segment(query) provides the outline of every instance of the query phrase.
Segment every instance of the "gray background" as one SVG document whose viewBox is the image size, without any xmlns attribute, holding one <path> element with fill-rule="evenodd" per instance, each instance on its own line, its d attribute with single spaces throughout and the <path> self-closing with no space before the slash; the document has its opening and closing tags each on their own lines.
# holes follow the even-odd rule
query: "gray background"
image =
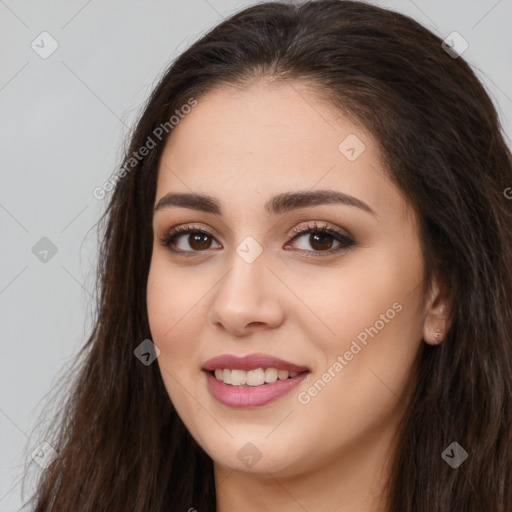
<svg viewBox="0 0 512 512">
<path fill-rule="evenodd" d="M 3 237 L 0 282 L 1 331 L 0 388 L 0 512 L 18 511 L 22 504 L 20 483 L 26 455 L 35 447 L 30 435 L 35 428 L 43 398 L 89 333 L 95 259 L 97 250 L 95 225 L 106 203 L 93 197 L 92 190 L 106 181 L 121 158 L 122 141 L 149 92 L 168 63 L 209 28 L 237 9 L 255 2 L 250 1 L 214 0 L 155 1 L 148 2 L 119 0 L 30 1 L 0 0 L 0 95 L 2 182 L 0 193 L 0 224 Z M 512 2 L 508 0 L 455 1 L 435 0 L 399 0 L 371 2 L 409 14 L 442 38 L 457 30 L 470 45 L 462 56 L 470 62 L 496 104 L 509 142 L 512 131 L 512 76 L 510 56 L 512 45 Z M 58 49 L 44 60 L 31 48 L 32 40 L 41 46 L 39 34 L 46 30 L 58 43 Z M 48 237 L 57 248 L 56 254 L 43 263 L 31 250 L 42 237 Z M 47 39 L 43 48 L 51 48 Z"/>
</svg>

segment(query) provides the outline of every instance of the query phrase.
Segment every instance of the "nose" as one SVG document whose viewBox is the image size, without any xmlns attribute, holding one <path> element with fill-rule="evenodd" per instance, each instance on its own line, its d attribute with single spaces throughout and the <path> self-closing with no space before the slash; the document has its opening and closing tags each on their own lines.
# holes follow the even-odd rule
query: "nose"
<svg viewBox="0 0 512 512">
<path fill-rule="evenodd" d="M 223 329 L 236 336 L 244 336 L 256 330 L 264 330 L 278 327 L 283 321 L 285 316 L 282 285 L 271 270 L 267 266 L 265 257 L 262 255 L 250 264 L 234 253 L 231 270 L 228 271 L 213 290 L 213 296 L 209 312 L 209 321 L 219 329 Z"/>
</svg>

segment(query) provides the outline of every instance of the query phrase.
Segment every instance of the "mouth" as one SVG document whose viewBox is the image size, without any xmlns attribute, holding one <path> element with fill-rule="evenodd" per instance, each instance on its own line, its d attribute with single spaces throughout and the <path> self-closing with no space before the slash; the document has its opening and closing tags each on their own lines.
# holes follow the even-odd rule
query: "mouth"
<svg viewBox="0 0 512 512">
<path fill-rule="evenodd" d="M 311 373 L 310 369 L 284 360 L 263 354 L 255 354 L 239 358 L 231 355 L 218 356 L 208 361 L 203 365 L 202 369 L 206 376 L 206 383 L 211 394 L 217 401 L 226 406 L 235 408 L 246 407 L 255 407 L 265 405 L 286 395 Z"/>
</svg>

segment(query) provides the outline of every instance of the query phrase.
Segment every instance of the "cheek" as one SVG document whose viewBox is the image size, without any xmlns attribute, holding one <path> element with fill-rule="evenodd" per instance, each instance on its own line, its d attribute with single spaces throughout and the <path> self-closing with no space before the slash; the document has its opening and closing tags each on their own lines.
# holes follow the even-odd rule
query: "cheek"
<svg viewBox="0 0 512 512">
<path fill-rule="evenodd" d="M 199 302 L 201 291 L 197 286 L 198 282 L 184 271 L 173 268 L 165 256 L 158 254 L 153 256 L 149 272 L 147 286 L 147 305 L 148 315 L 151 331 L 153 336 L 163 342 L 173 337 L 175 331 L 187 324 L 183 320 L 194 314 L 193 306 Z"/>
<path fill-rule="evenodd" d="M 196 321 L 197 315 L 204 314 L 198 296 L 201 291 L 196 289 L 193 280 L 185 278 L 182 272 L 171 269 L 169 262 L 163 258 L 153 258 L 150 269 L 147 286 L 147 303 L 148 317 L 152 340 L 160 351 L 157 361 L 165 388 L 173 405 L 183 419 L 187 420 L 190 412 L 194 407 L 186 390 L 192 388 L 193 384 L 197 381 L 201 363 L 198 358 L 197 341 L 199 337 L 196 331 L 201 323 Z"/>
<path fill-rule="evenodd" d="M 366 330 L 374 325 L 380 333 L 394 333 L 390 337 L 398 341 L 407 336 L 397 336 L 413 319 L 417 319 L 416 308 L 419 297 L 416 292 L 420 278 L 417 270 L 405 271 L 399 261 L 394 262 L 385 255 L 379 258 L 356 257 L 343 268 L 326 271 L 323 275 L 317 274 L 314 280 L 301 282 L 300 288 L 300 298 L 322 323 L 323 339 L 337 350 L 360 334 L 360 340 L 364 341 Z"/>
<path fill-rule="evenodd" d="M 199 284 L 184 272 L 172 270 L 169 262 L 162 258 L 153 258 L 149 273 L 147 287 L 147 307 L 149 324 L 153 342 L 157 345 L 160 350 L 158 361 L 161 366 L 166 368 L 171 372 L 191 371 L 191 357 L 197 357 L 196 345 L 198 337 L 197 330 L 202 322 L 198 322 L 199 315 L 204 314 L 200 299 L 204 292 Z M 188 366 L 184 363 L 188 362 Z"/>
<path fill-rule="evenodd" d="M 175 303 L 177 289 L 172 289 L 173 283 L 163 270 L 161 265 L 153 259 L 151 265 L 148 277 L 147 290 L 147 307 L 150 329 L 155 343 L 161 342 L 165 337 L 166 332 L 173 327 L 173 317 L 176 312 Z"/>
<path fill-rule="evenodd" d="M 297 397 L 302 415 L 302 428 L 315 432 L 320 428 L 323 443 L 327 446 L 340 446 L 340 439 L 347 441 L 370 437 L 379 433 L 396 418 L 405 402 L 402 398 L 409 389 L 410 370 L 421 340 L 417 327 L 420 321 L 416 312 L 416 298 L 404 282 L 399 279 L 388 268 L 383 279 L 366 268 L 366 276 L 353 275 L 336 288 L 328 307 L 322 310 L 324 314 L 329 314 L 328 324 L 337 334 L 318 337 L 310 336 L 322 353 L 321 362 L 301 396 Z"/>
<path fill-rule="evenodd" d="M 409 373 L 421 342 L 422 316 L 418 308 L 421 290 L 421 261 L 418 249 L 411 245 L 406 253 L 397 250 L 365 251 L 355 257 L 338 272 L 336 278 L 324 283 L 323 294 L 318 287 L 308 292 L 304 302 L 315 305 L 315 310 L 329 328 L 324 336 L 310 336 L 322 353 L 322 363 L 317 370 L 317 374 L 322 374 L 334 365 L 340 356 L 344 357 L 343 369 L 331 370 L 337 376 L 335 385 L 328 384 L 331 390 L 338 389 L 339 396 L 356 395 L 360 401 L 382 400 L 391 393 L 400 394 L 406 385 Z"/>
</svg>

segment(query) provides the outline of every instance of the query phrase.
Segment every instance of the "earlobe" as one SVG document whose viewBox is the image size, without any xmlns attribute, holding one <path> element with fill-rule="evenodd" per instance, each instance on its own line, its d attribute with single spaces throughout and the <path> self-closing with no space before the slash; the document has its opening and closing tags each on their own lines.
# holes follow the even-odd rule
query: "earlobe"
<svg viewBox="0 0 512 512">
<path fill-rule="evenodd" d="M 429 299 L 426 304 L 425 317 L 423 329 L 423 340 L 430 345 L 439 345 L 446 338 L 446 334 L 449 328 L 449 314 L 448 295 L 446 286 L 436 279 L 433 283 Z"/>
<path fill-rule="evenodd" d="M 444 338 L 444 333 L 440 329 L 436 329 L 434 333 L 430 332 L 428 336 L 424 333 L 423 340 L 427 343 L 432 345 L 436 345 L 441 344 Z"/>
</svg>

